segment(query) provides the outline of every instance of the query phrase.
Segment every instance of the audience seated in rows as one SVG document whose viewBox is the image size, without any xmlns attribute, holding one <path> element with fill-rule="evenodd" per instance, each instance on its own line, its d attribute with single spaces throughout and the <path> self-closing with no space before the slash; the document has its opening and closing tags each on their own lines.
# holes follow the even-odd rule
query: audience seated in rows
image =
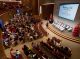
<svg viewBox="0 0 80 59">
<path fill-rule="evenodd" d="M 34 55 L 37 57 L 32 57 L 33 59 L 35 58 L 39 59 L 38 58 L 42 59 L 46 58 L 44 59 L 69 59 L 70 58 L 72 53 L 71 54 L 71 49 L 67 47 L 63 47 L 61 44 L 61 40 L 56 38 L 57 37 L 52 37 L 52 39 L 48 38 L 46 42 L 41 41 L 41 42 L 36 43 L 32 42 L 32 49 L 30 50 L 33 54 Z M 30 52 L 28 56 L 30 57 L 31 53 Z M 60 45 L 55 44 L 58 43 Z M 25 52 L 24 51 L 24 53 L 25 53 Z"/>
<path fill-rule="evenodd" d="M 41 28 L 43 27 L 40 27 L 41 23 L 39 26 L 39 28 L 37 25 L 37 23 L 41 22 L 40 21 L 35 19 L 33 16 L 29 15 L 14 15 L 13 19 L 10 19 L 9 23 L 5 25 L 4 24 L 3 37 L 3 43 L 6 49 L 7 48 L 8 48 L 12 46 L 15 46 L 21 42 L 23 42 L 23 43 L 27 41 L 31 41 L 39 38 L 42 37 L 42 36 L 45 31 L 43 30 L 41 33 L 40 28 Z M 38 29 L 36 30 L 35 27 L 36 27 L 40 29 Z"/>
</svg>

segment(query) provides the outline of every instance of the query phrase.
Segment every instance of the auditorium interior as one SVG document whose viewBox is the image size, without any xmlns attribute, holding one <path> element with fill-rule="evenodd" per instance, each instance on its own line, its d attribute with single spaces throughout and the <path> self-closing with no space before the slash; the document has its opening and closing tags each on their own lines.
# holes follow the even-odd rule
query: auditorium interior
<svg viewBox="0 0 80 59">
<path fill-rule="evenodd" d="M 0 0 L 0 59 L 80 59 L 80 0 Z"/>
</svg>

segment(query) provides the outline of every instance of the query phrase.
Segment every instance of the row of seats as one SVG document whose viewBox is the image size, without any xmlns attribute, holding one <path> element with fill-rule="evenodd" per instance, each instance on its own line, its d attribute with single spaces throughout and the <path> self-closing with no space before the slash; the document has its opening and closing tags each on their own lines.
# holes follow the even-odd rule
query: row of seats
<svg viewBox="0 0 80 59">
<path fill-rule="evenodd" d="M 69 31 L 72 31 L 72 27 L 63 23 L 58 21 L 54 21 L 53 24 L 53 25 L 59 29 L 60 31 L 64 31 L 65 29 Z"/>
<path fill-rule="evenodd" d="M 28 52 L 32 51 L 31 52 L 30 54 L 29 52 L 27 56 L 30 58 L 32 57 L 32 59 L 39 59 L 37 58 L 42 59 L 69 59 L 70 58 L 72 54 L 71 53 L 71 49 L 67 47 L 64 47 L 60 45 L 61 41 L 61 40 L 56 38 L 56 37 L 51 38 L 53 39 L 48 38 L 46 42 L 44 42 L 42 41 L 37 43 L 37 44 L 32 42 L 32 49 L 31 50 L 27 50 L 28 49 L 30 48 L 25 49 L 28 51 Z M 24 52 L 25 54 L 25 51 Z M 32 55 L 33 56 L 31 56 L 31 55 Z"/>
<path fill-rule="evenodd" d="M 34 28 L 38 33 L 41 38 L 42 34 L 42 33 L 39 28 L 38 23 L 34 25 Z"/>
<path fill-rule="evenodd" d="M 45 58 L 46 59 L 48 59 L 48 56 L 45 54 L 44 53 L 39 47 L 38 44 L 37 46 L 33 46 L 33 52 L 37 54 L 37 55 L 40 59 L 44 59 Z M 44 57 L 44 58 L 43 58 L 43 57 Z"/>
<path fill-rule="evenodd" d="M 41 35 L 39 36 L 44 35 L 42 36 L 47 36 L 47 32 L 43 29 L 41 22 L 39 23 L 38 23 L 34 25 L 34 29 Z"/>
<path fill-rule="evenodd" d="M 53 47 L 57 48 L 60 52 L 64 54 L 65 56 L 70 57 L 72 53 L 71 54 L 71 49 L 67 47 L 59 46 L 58 44 L 58 46 L 53 43 L 55 41 L 48 39 L 47 41 L 47 45 L 53 46 Z M 51 38 L 54 39 L 56 38 Z M 59 42 L 58 41 L 58 43 L 59 43 Z"/>
<path fill-rule="evenodd" d="M 43 23 L 39 23 L 39 27 L 43 34 L 43 35 L 47 36 L 48 33 L 43 29 L 42 24 Z"/>
<path fill-rule="evenodd" d="M 49 53 L 50 54 L 54 57 L 53 58 L 55 57 L 57 59 L 69 59 L 71 56 L 71 51 L 67 48 L 69 47 L 62 47 L 64 46 L 58 47 L 60 46 L 55 46 L 54 44 L 50 45 L 47 43 L 41 42 L 40 46 L 41 45 L 44 49 L 45 47 L 45 51 L 46 49 Z"/>
</svg>

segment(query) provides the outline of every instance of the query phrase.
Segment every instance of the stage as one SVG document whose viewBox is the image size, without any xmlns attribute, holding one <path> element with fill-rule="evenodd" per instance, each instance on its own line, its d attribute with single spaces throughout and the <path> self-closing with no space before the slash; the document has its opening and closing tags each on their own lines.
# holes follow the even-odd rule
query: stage
<svg viewBox="0 0 80 59">
<path fill-rule="evenodd" d="M 73 42 L 79 43 L 80 45 L 80 37 L 73 37 L 71 32 L 65 31 L 61 32 L 63 31 L 61 31 L 51 24 L 49 24 L 48 29 L 54 33 L 55 34 L 65 39 L 69 40 Z"/>
</svg>

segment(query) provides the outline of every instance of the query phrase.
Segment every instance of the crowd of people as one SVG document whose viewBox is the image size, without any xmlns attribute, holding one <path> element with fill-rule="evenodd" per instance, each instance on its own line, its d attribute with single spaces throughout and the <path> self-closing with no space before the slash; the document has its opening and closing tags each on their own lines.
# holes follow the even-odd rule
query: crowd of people
<svg viewBox="0 0 80 59">
<path fill-rule="evenodd" d="M 42 41 L 37 43 L 32 42 L 32 48 L 30 51 L 29 48 L 25 45 L 24 44 L 23 51 L 26 56 L 28 56 L 28 59 L 32 59 L 30 58 L 35 59 L 39 59 L 37 58 L 42 59 L 69 59 L 71 57 L 72 53 L 71 54 L 71 49 L 67 47 L 64 47 L 60 44 L 61 40 L 60 40 L 55 37 L 51 38 L 53 39 L 48 38 L 46 42 Z"/>
<path fill-rule="evenodd" d="M 3 30 L 3 44 L 5 48 L 9 48 L 11 46 L 15 46 L 20 42 L 31 41 L 35 39 L 38 39 L 40 36 L 38 32 L 34 29 L 35 24 L 39 22 L 39 21 L 34 18 L 31 14 L 28 14 L 24 15 L 13 15 L 15 16 L 11 19 L 10 20 L 8 23 L 9 24 L 5 24 Z"/>
<path fill-rule="evenodd" d="M 47 35 L 47 32 L 43 29 L 41 25 L 43 23 L 39 21 L 34 18 L 31 14 L 23 15 L 19 15 L 15 14 L 13 18 L 9 20 L 8 24 L 5 24 L 3 28 L 3 38 L 2 36 L 3 40 L 3 44 L 5 48 L 10 48 L 11 46 L 15 46 L 20 43 L 24 43 L 28 41 L 28 42 L 39 38 L 43 35 Z M 30 50 L 25 44 L 22 49 L 25 55 L 29 57 L 29 59 L 33 58 L 34 59 L 39 59 L 37 58 L 42 59 L 69 59 L 71 56 L 71 50 L 67 47 L 65 47 L 61 46 L 61 40 L 60 40 L 55 37 L 51 38 L 53 39 L 48 38 L 46 41 L 47 42 L 44 42 L 42 41 L 37 44 L 36 44 L 32 42 L 32 49 Z M 16 59 L 20 59 L 20 57 L 22 57 L 20 52 L 17 50 L 16 50 L 15 54 L 16 52 L 15 57 Z M 45 25 L 48 26 L 48 23 Z M 13 55 L 12 59 L 14 57 Z"/>
</svg>

